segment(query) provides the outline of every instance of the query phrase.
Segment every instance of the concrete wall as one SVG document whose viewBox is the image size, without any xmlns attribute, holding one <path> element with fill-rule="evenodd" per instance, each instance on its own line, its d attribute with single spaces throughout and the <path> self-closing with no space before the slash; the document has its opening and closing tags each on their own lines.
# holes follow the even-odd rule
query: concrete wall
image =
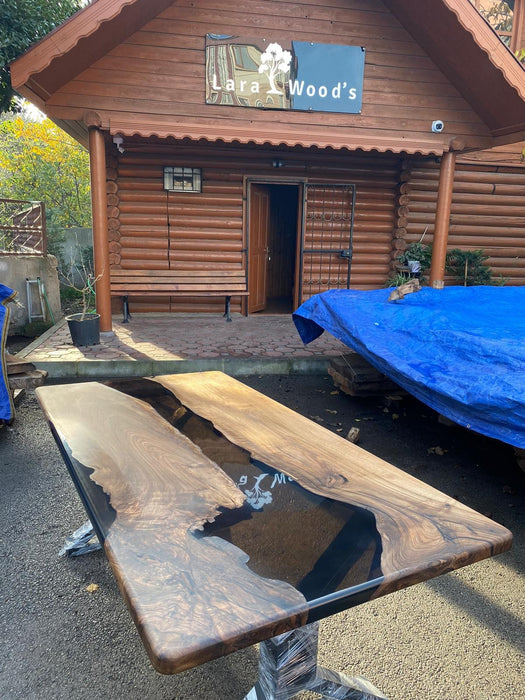
<svg viewBox="0 0 525 700">
<path fill-rule="evenodd" d="M 76 227 L 64 230 L 65 238 L 61 246 L 61 256 L 64 267 L 64 272 L 71 281 L 80 288 L 84 286 L 85 273 L 82 269 L 82 249 L 93 249 L 93 242 L 92 229 Z"/>
<path fill-rule="evenodd" d="M 18 292 L 16 299 L 17 303 L 12 303 L 10 307 L 11 315 L 9 330 L 10 335 L 20 333 L 25 325 L 29 321 L 28 308 L 28 300 L 26 288 L 26 279 L 35 280 L 39 277 L 43 285 L 55 323 L 63 316 L 61 309 L 57 268 L 57 259 L 53 256 L 0 255 L 0 282 Z M 42 313 L 36 284 L 30 286 L 32 290 L 32 303 L 33 315 Z M 45 320 L 51 323 L 52 319 L 46 304 L 44 302 Z"/>
</svg>

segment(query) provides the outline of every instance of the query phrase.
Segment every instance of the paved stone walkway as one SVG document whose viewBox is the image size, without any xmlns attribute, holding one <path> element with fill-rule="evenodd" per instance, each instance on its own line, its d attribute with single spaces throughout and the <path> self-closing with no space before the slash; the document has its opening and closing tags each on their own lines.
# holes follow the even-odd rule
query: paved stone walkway
<svg viewBox="0 0 525 700">
<path fill-rule="evenodd" d="M 76 347 L 72 344 L 67 324 L 63 320 L 20 353 L 41 369 L 45 369 L 53 376 L 69 376 L 83 374 L 139 374 L 163 371 L 175 371 L 172 364 L 184 362 L 176 371 L 186 371 L 198 368 L 187 364 L 201 361 L 199 367 L 223 369 L 223 363 L 228 363 L 228 368 L 233 371 L 248 360 L 251 371 L 259 371 L 273 366 L 275 371 L 286 371 L 286 367 L 297 366 L 304 372 L 322 363 L 326 364 L 329 358 L 349 351 L 345 345 L 327 333 L 306 346 L 302 342 L 290 315 L 234 315 L 230 324 L 222 316 L 214 314 L 136 314 L 130 323 L 124 325 L 118 316 L 114 318 L 113 334 L 101 334 L 101 344 L 89 347 Z M 134 363 L 136 367 L 124 370 L 122 363 Z"/>
</svg>

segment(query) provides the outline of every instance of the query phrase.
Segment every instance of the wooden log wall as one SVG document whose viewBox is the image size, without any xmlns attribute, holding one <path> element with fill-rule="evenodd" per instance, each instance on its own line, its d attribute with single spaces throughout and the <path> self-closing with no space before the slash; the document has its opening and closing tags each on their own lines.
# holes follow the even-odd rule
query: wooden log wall
<svg viewBox="0 0 525 700">
<path fill-rule="evenodd" d="M 500 165 L 458 162 L 456 166 L 448 243 L 448 249 L 459 248 L 463 250 L 483 249 L 489 257 L 487 263 L 491 268 L 495 279 L 501 278 L 507 285 L 525 285 L 525 168 L 507 167 Z M 405 228 L 404 239 L 407 244 L 420 239 L 426 228 L 424 242 L 431 243 L 433 238 L 435 214 L 439 176 L 439 164 L 434 161 L 404 163 L 402 175 L 400 202 L 407 213 L 407 224 Z"/>
<path fill-rule="evenodd" d="M 163 165 L 189 165 L 204 168 L 209 160 L 191 158 L 191 164 L 186 158 L 175 157 L 173 149 L 149 152 L 139 148 L 135 151 L 128 151 L 119 161 L 117 182 L 118 220 L 114 225 L 118 230 L 117 236 L 118 254 L 111 263 L 123 269 L 242 269 L 244 264 L 242 216 L 243 212 L 243 173 L 224 172 L 222 168 L 207 170 L 202 193 L 167 192 L 163 188 Z M 137 311 L 192 311 L 202 309 L 219 312 L 225 303 L 222 298 L 194 299 L 179 297 L 175 299 L 133 299 L 133 308 Z M 232 310 L 240 310 L 240 299 L 232 299 Z"/>
<path fill-rule="evenodd" d="M 208 147 L 159 144 L 134 141 L 122 155 L 112 154 L 109 159 L 108 178 L 108 223 L 112 266 L 124 269 L 242 269 L 247 264 L 245 218 L 246 205 L 245 178 L 272 183 L 284 182 L 347 183 L 356 185 L 354 233 L 354 253 L 351 287 L 365 289 L 383 286 L 390 269 L 398 171 L 397 156 L 362 155 L 305 151 L 280 151 L 258 148 L 232 148 L 209 145 Z M 221 311 L 222 299 L 172 297 L 171 299 L 133 299 L 134 311 Z M 163 188 L 163 165 L 179 165 L 202 168 L 202 193 L 166 192 Z M 277 157 L 286 163 L 277 176 L 271 162 Z M 240 310 L 240 301 L 233 297 L 232 310 Z M 115 300 L 115 311 L 120 304 Z"/>
</svg>

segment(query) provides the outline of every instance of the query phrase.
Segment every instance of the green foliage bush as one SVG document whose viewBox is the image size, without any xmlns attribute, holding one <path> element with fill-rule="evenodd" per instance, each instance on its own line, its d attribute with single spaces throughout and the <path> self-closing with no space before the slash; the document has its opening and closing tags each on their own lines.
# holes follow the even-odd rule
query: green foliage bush
<svg viewBox="0 0 525 700">
<path fill-rule="evenodd" d="M 27 48 L 64 21 L 84 4 L 81 0 L 1 0 L 0 5 L 0 113 L 19 109 L 11 84 L 8 63 L 24 52 Z"/>
<path fill-rule="evenodd" d="M 447 252 L 445 267 L 447 273 L 453 276 L 458 283 L 464 286 L 483 285 L 490 285 L 492 281 L 492 273 L 491 269 L 485 262 L 489 257 L 481 250 L 467 250 L 453 249 Z"/>
<path fill-rule="evenodd" d="M 421 282 L 425 282 L 425 275 L 430 268 L 432 253 L 432 246 L 423 243 L 422 240 L 412 243 L 396 258 L 397 262 L 406 269 L 397 270 L 386 282 L 386 287 L 397 287 L 411 279 L 412 276 L 408 269 L 409 261 L 419 261 L 421 266 L 419 277 Z"/>
<path fill-rule="evenodd" d="M 410 244 L 405 251 L 398 256 L 397 259 L 402 265 L 408 265 L 409 261 L 419 261 L 421 265 L 421 272 L 424 273 L 430 269 L 432 254 L 432 247 L 419 241 Z"/>
<path fill-rule="evenodd" d="M 446 255 L 445 269 L 447 273 L 454 278 L 455 283 L 465 286 L 498 284 L 502 285 L 506 281 L 501 277 L 493 281 L 491 268 L 485 263 L 488 257 L 483 250 L 462 250 L 457 248 L 448 251 Z M 404 252 L 397 257 L 397 261 L 407 268 L 409 261 L 416 260 L 420 262 L 421 266 L 420 281 L 425 282 L 425 274 L 430 270 L 432 255 L 432 247 L 419 241 L 410 244 Z M 399 286 L 410 279 L 412 274 L 407 270 L 399 270 L 388 279 L 386 286 Z"/>
</svg>

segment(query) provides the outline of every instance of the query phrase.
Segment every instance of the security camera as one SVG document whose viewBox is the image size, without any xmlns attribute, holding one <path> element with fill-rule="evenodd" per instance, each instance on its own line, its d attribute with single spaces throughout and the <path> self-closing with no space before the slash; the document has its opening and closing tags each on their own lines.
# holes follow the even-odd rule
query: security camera
<svg viewBox="0 0 525 700">
<path fill-rule="evenodd" d="M 444 122 L 440 120 L 436 120 L 432 122 L 431 129 L 433 133 L 441 133 L 444 129 Z"/>
<path fill-rule="evenodd" d="M 121 136 L 113 136 L 113 141 L 116 146 L 118 151 L 122 154 L 126 151 L 125 150 L 123 146 L 124 138 Z"/>
</svg>

